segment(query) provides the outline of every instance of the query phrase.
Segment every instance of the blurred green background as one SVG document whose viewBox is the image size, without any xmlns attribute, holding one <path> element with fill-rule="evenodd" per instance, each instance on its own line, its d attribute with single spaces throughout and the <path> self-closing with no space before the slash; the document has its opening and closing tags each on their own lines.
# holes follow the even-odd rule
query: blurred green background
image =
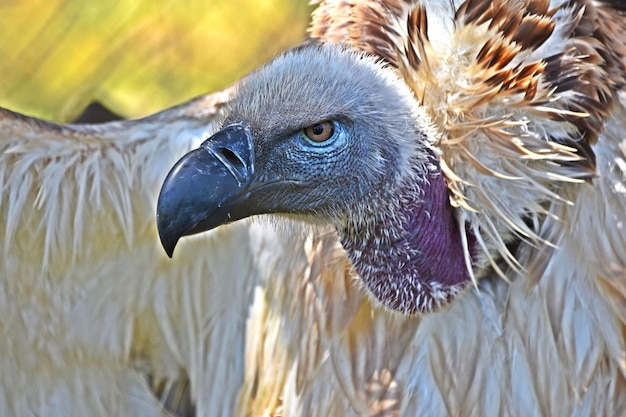
<svg viewBox="0 0 626 417">
<path fill-rule="evenodd" d="M 227 85 L 290 46 L 295 45 L 303 39 L 311 10 L 307 0 L 7 0 L 0 0 L 0 106 L 31 115 L 59 121 L 72 121 L 92 100 L 97 100 L 126 118 L 143 116 Z"/>
</svg>

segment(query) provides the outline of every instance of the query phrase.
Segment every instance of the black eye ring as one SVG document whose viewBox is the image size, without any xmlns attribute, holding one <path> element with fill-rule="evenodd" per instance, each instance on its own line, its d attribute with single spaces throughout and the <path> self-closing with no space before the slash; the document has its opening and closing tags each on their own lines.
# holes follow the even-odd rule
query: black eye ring
<svg viewBox="0 0 626 417">
<path fill-rule="evenodd" d="M 318 143 L 322 143 L 332 138 L 335 132 L 335 126 L 333 122 L 329 121 L 323 121 L 310 126 L 303 129 L 303 132 L 306 137 L 313 142 Z"/>
</svg>

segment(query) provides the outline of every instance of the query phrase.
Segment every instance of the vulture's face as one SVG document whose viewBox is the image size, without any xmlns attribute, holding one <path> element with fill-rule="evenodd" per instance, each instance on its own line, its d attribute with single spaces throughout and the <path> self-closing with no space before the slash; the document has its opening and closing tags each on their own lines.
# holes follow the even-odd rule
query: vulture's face
<svg viewBox="0 0 626 417">
<path fill-rule="evenodd" d="M 457 228 L 447 197 L 447 191 L 432 144 L 436 141 L 425 117 L 406 85 L 397 78 L 392 70 L 361 54 L 326 46 L 306 46 L 286 53 L 251 75 L 238 90 L 226 114 L 221 130 L 182 158 L 170 172 L 161 190 L 157 211 L 159 233 L 166 252 L 171 256 L 179 237 L 212 229 L 220 225 L 257 214 L 270 213 L 297 214 L 316 222 L 334 225 L 357 271 L 376 300 L 393 309 L 408 313 L 430 310 L 450 300 L 469 281 Z M 450 262 L 441 256 L 456 258 Z"/>
</svg>

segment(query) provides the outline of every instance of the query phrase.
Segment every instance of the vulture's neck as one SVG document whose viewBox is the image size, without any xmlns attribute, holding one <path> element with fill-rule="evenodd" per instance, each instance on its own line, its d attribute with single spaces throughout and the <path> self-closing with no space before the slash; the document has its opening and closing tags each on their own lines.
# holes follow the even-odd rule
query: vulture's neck
<svg viewBox="0 0 626 417">
<path fill-rule="evenodd" d="M 427 182 L 414 180 L 389 193 L 369 206 L 386 206 L 385 214 L 379 215 L 376 221 L 368 226 L 354 222 L 339 230 L 342 243 L 363 282 L 378 300 L 387 307 L 405 314 L 422 313 L 434 310 L 452 300 L 471 280 L 467 269 L 459 226 L 449 202 L 447 185 L 436 161 L 436 170 L 428 174 Z"/>
</svg>

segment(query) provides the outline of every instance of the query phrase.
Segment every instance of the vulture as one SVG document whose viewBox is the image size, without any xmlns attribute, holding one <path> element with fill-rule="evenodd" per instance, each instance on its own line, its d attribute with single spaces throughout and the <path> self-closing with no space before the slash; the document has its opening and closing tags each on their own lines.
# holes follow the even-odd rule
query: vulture
<svg viewBox="0 0 626 417">
<path fill-rule="evenodd" d="M 564 0 L 365 0 L 325 0 L 314 10 L 308 39 L 226 89 L 139 120 L 116 121 L 95 125 L 58 125 L 0 109 L 0 257 L 0 416 L 520 416 L 626 416 L 626 9 L 620 1 Z"/>
</svg>

